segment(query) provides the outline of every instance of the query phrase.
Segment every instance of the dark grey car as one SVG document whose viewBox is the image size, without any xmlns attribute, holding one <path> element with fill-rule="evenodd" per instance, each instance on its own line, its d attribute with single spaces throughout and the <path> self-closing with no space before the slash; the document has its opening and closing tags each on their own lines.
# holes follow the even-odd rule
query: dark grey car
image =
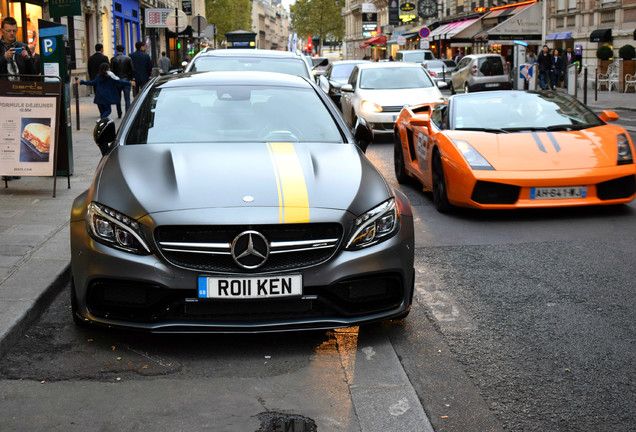
<svg viewBox="0 0 636 432">
<path fill-rule="evenodd" d="M 412 301 L 414 240 L 412 213 L 407 197 L 391 187 L 362 152 L 373 136 L 362 120 L 351 134 L 327 96 L 306 78 L 263 72 L 211 72 L 161 77 L 151 81 L 137 97 L 115 137 L 113 121 L 102 120 L 95 129 L 96 140 L 103 154 L 91 187 L 74 201 L 71 217 L 72 311 L 76 323 L 143 329 L 156 332 L 192 331 L 249 332 L 342 327 L 407 316 Z"/>
</svg>

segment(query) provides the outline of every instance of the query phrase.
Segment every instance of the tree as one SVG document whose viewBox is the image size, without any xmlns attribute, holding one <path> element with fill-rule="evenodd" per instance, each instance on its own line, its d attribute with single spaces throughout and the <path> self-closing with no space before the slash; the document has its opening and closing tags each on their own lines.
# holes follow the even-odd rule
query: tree
<svg viewBox="0 0 636 432">
<path fill-rule="evenodd" d="M 206 1 L 206 18 L 208 22 L 215 25 L 217 29 L 216 39 L 220 44 L 225 38 L 225 33 L 237 30 L 246 30 L 251 31 L 251 12 L 252 4 L 250 0 L 217 0 L 213 1 Z"/>
<path fill-rule="evenodd" d="M 320 53 L 322 50 L 322 44 L 326 41 L 336 42 L 343 40 L 345 28 L 344 20 L 341 14 L 341 9 L 344 2 L 341 0 L 297 0 L 296 3 L 290 6 L 291 17 L 294 29 L 299 34 L 301 41 L 304 37 L 305 41 L 309 35 L 320 37 Z"/>
</svg>

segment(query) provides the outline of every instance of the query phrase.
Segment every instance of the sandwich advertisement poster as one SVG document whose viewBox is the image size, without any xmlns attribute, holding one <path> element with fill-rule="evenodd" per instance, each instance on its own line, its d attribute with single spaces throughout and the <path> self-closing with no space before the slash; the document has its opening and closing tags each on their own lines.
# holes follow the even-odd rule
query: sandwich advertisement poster
<svg viewBox="0 0 636 432">
<path fill-rule="evenodd" d="M 27 176 L 52 176 L 54 172 L 56 116 L 56 97 L 0 97 L 0 174 L 4 175 Z"/>
</svg>

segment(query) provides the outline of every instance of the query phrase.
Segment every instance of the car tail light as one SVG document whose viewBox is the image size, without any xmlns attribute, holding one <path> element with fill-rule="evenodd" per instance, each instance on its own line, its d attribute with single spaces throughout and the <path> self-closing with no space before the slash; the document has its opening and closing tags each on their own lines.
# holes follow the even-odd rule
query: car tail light
<svg viewBox="0 0 636 432">
<path fill-rule="evenodd" d="M 504 65 L 504 74 L 508 74 L 509 72 L 509 65 L 507 61 Z"/>
<path fill-rule="evenodd" d="M 475 76 L 478 74 L 478 68 L 477 64 L 473 64 L 472 68 L 471 69 L 471 73 L 474 77 Z"/>
<path fill-rule="evenodd" d="M 433 71 L 429 71 L 429 75 L 432 76 L 437 76 L 437 73 Z"/>
</svg>

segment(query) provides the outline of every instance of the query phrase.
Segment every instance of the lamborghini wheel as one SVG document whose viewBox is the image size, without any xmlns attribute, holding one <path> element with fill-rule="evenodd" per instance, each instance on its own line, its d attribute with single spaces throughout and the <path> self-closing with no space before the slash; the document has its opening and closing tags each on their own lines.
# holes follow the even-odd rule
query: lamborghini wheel
<svg viewBox="0 0 636 432">
<path fill-rule="evenodd" d="M 403 184 L 409 184 L 413 183 L 413 179 L 406 173 L 404 157 L 403 150 L 399 136 L 399 132 L 395 131 L 394 134 L 394 169 L 395 173 L 398 183 Z"/>
<path fill-rule="evenodd" d="M 437 210 L 441 213 L 446 213 L 452 210 L 452 206 L 448 200 L 446 184 L 441 160 L 439 153 L 435 153 L 433 161 L 433 170 L 432 174 L 433 188 L 433 202 Z"/>
</svg>

